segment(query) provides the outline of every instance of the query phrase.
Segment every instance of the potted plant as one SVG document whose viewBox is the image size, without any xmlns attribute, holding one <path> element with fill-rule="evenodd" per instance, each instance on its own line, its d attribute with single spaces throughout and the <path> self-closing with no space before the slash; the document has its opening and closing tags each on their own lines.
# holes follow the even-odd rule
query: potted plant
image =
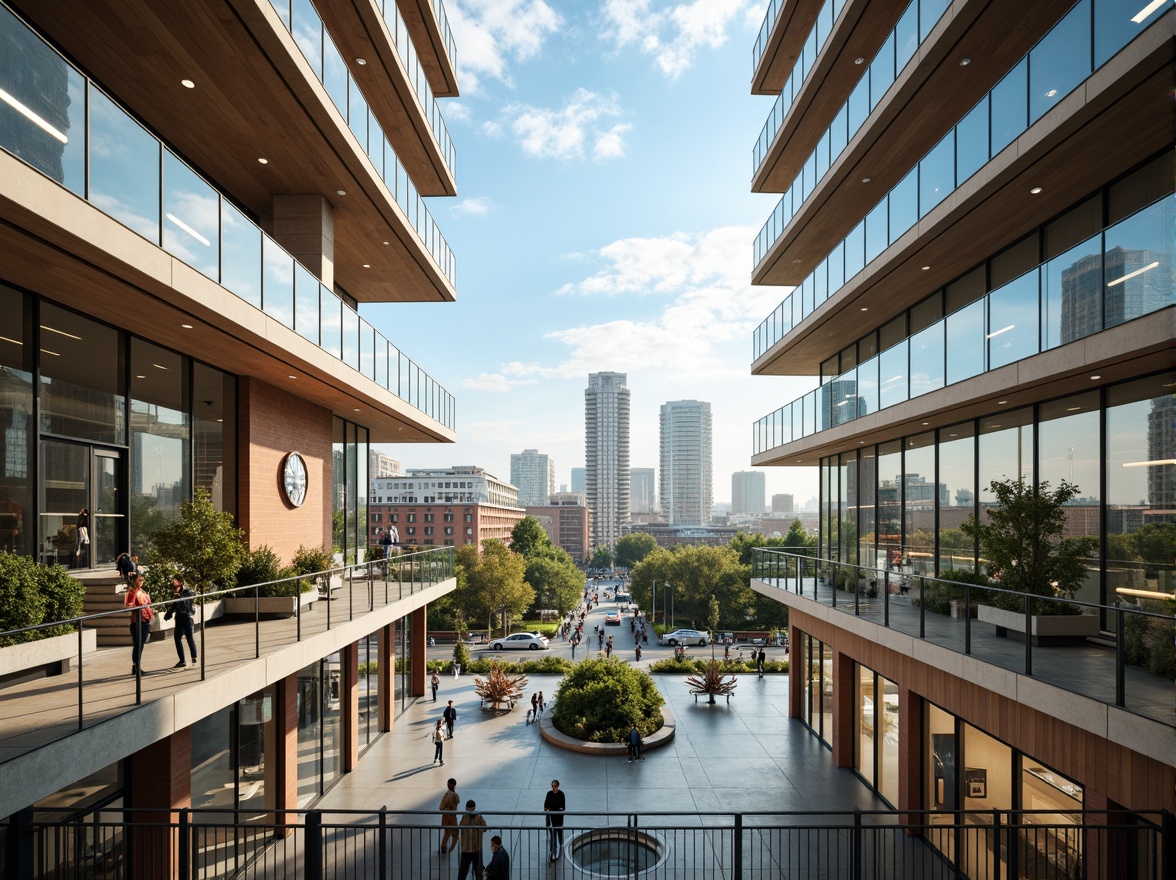
<svg viewBox="0 0 1176 880">
<path fill-rule="evenodd" d="M 507 710 L 513 709 L 525 692 L 528 682 L 526 676 L 521 674 L 512 675 L 503 671 L 497 660 L 492 662 L 490 671 L 485 679 L 475 677 L 474 682 L 475 690 L 482 702 L 482 707 L 494 711 L 500 711 L 505 704 Z"/>
<path fill-rule="evenodd" d="M 1047 480 L 1033 486 L 1021 478 L 992 481 L 989 486 L 998 503 L 987 510 L 983 519 L 972 517 L 961 527 L 965 534 L 977 538 L 990 575 L 1003 590 L 1044 598 L 1029 601 L 1030 620 L 1026 634 L 1026 603 L 1023 597 L 1004 592 L 991 594 L 991 602 L 981 602 L 977 618 L 994 626 L 998 635 L 1018 632 L 1040 644 L 1079 642 L 1098 631 L 1098 617 L 1083 614 L 1077 606 L 1054 600 L 1072 598 L 1086 578 L 1088 556 L 1097 548 L 1097 537 L 1063 537 L 1066 524 L 1064 505 L 1078 495 L 1079 489 L 1065 480 L 1053 491 Z"/>
<path fill-rule="evenodd" d="M 700 675 L 691 676 L 686 679 L 686 683 L 693 694 L 700 695 L 708 695 L 707 703 L 712 705 L 716 703 L 716 696 L 725 696 L 728 700 L 734 693 L 737 683 L 737 676 L 724 674 L 719 660 L 713 659 L 707 662 L 704 672 Z"/>
</svg>

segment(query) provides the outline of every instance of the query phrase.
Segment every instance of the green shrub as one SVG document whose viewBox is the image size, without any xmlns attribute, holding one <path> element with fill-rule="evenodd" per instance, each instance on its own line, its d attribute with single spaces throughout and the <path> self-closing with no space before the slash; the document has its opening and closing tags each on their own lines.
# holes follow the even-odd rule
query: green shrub
<svg viewBox="0 0 1176 880">
<path fill-rule="evenodd" d="M 461 664 L 464 669 L 468 668 L 471 663 L 472 657 L 468 647 L 464 642 L 458 642 L 455 646 L 453 656 L 454 661 Z M 489 668 L 485 669 L 488 673 Z"/>
<path fill-rule="evenodd" d="M 488 674 L 495 662 L 503 672 L 513 674 L 565 674 L 575 668 L 575 662 L 556 656 L 547 656 L 538 660 L 505 661 L 500 657 L 496 656 L 489 658 L 480 658 L 462 664 L 462 671 L 477 674 Z M 452 665 L 447 665 L 446 670 L 452 673 Z"/>
<path fill-rule="evenodd" d="M 327 571 L 334 567 L 333 559 L 330 553 L 320 547 L 307 547 L 300 545 L 291 562 L 291 567 L 294 575 L 302 575 L 318 573 Z"/>
<path fill-rule="evenodd" d="M 143 575 L 144 581 L 144 587 L 154 602 L 169 598 L 173 595 L 172 578 L 177 575 L 182 575 L 177 564 L 173 562 L 160 560 L 152 564 Z"/>
<path fill-rule="evenodd" d="M 269 545 L 263 545 L 248 552 L 242 565 L 237 571 L 236 580 L 238 586 L 247 586 L 269 582 L 279 579 L 281 568 L 281 560 Z M 243 590 L 241 595 L 245 594 Z"/>
<path fill-rule="evenodd" d="M 0 632 L 36 625 L 44 621 L 46 602 L 39 589 L 38 564 L 30 557 L 0 551 Z M 33 640 L 39 636 L 32 632 L 0 639 L 0 646 L 12 645 Z"/>
<path fill-rule="evenodd" d="M 39 589 L 44 601 L 44 613 L 42 622 L 51 622 L 64 620 L 81 616 L 84 612 L 85 589 L 81 583 L 69 575 L 60 565 L 46 566 L 36 566 Z M 60 635 L 75 631 L 74 625 L 47 628 L 41 631 L 44 637 Z"/>
<path fill-rule="evenodd" d="M 1148 670 L 1151 674 L 1176 680 L 1176 652 L 1173 641 L 1176 630 L 1171 619 L 1161 619 L 1129 612 L 1124 617 L 1123 631 L 1125 663 Z M 1141 603 L 1143 610 L 1159 613 L 1171 613 L 1163 607 L 1172 603 L 1145 601 Z"/>
<path fill-rule="evenodd" d="M 621 742 L 635 722 L 642 736 L 648 736 L 661 727 L 663 721 L 660 709 L 664 701 L 651 676 L 617 658 L 586 660 L 576 665 L 565 677 L 559 687 L 552 720 L 555 727 L 573 738 L 593 742 Z"/>
<path fill-rule="evenodd" d="M 233 514 L 217 510 L 206 489 L 196 488 L 192 499 L 181 504 L 181 518 L 160 527 L 154 535 L 154 547 L 149 556 L 149 564 L 154 567 L 162 563 L 174 563 L 183 574 L 185 583 L 197 593 L 212 592 L 234 584 L 236 573 L 246 554 L 243 532 L 233 526 Z"/>
</svg>

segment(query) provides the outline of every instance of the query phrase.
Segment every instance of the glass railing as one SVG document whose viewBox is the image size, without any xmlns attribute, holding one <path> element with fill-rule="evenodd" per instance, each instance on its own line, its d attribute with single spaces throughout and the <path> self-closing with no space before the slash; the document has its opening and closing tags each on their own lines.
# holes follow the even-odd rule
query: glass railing
<svg viewBox="0 0 1176 880">
<path fill-rule="evenodd" d="M 1109 227 L 1027 273 L 924 328 L 754 423 L 754 452 L 758 454 L 964 380 L 1176 304 L 1176 238 L 1176 199 L 1169 196 Z"/>
<path fill-rule="evenodd" d="M 322 20 L 310 0 L 269 0 L 320 80 L 330 93 L 335 104 L 355 131 L 357 125 L 351 120 L 350 108 L 361 117 L 359 121 L 371 135 L 383 136 L 383 132 L 360 94 L 358 106 L 349 108 L 349 103 L 354 104 L 354 96 L 359 90 Z M 391 33 L 395 50 L 408 75 L 450 173 L 456 175 L 456 154 L 455 149 L 404 22 L 394 2 L 374 0 Z M 356 132 L 366 149 L 366 139 Z"/>
<path fill-rule="evenodd" d="M 400 9 L 397 9 L 395 0 L 372 0 L 382 15 L 384 20 L 396 43 L 396 51 L 400 53 L 400 58 L 410 70 L 407 59 L 411 56 L 416 67 L 421 68 L 416 59 L 416 50 L 405 29 L 405 19 L 401 18 Z M 457 45 L 449 28 L 449 17 L 446 13 L 445 6 L 441 0 L 432 0 L 433 12 L 441 32 L 441 39 L 445 41 L 445 50 L 449 58 L 449 63 L 457 71 Z M 421 92 L 417 86 L 417 95 L 427 94 L 429 102 L 433 100 L 433 91 L 426 83 L 427 92 Z M 422 95 L 421 104 L 427 107 L 426 100 Z"/>
<path fill-rule="evenodd" d="M 773 110 L 765 129 L 770 125 L 773 118 L 777 118 L 776 130 L 801 88 L 803 83 L 833 30 L 837 18 L 847 0 L 825 0 L 809 33 L 802 46 L 800 54 L 774 105 Z M 768 9 L 753 51 L 753 72 L 759 64 L 780 12 L 787 4 L 773 0 Z"/>
<path fill-rule="evenodd" d="M 4 6 L 0 4 L 0 41 L 22 60 L 20 66 L 0 66 L 0 147 L 276 320 L 448 428 L 455 428 L 454 398 L 313 275 L 243 213 Z"/>
<path fill-rule="evenodd" d="M 1173 597 L 1169 591 L 1139 591 L 1153 598 L 1120 597 L 1113 605 L 1008 590 L 991 580 L 988 585 L 947 580 L 915 572 L 914 560 L 889 561 L 885 552 L 866 566 L 786 550 L 754 548 L 751 577 L 767 585 L 892 630 L 1069 691 L 1173 726 L 1172 683 L 1166 672 L 1170 665 Z M 1086 644 L 1085 639 L 1101 636 L 1115 645 L 1113 650 Z M 1141 634 L 1154 639 L 1154 650 Z M 1074 663 L 1080 664 L 1081 674 L 1074 675 Z M 1021 641 L 1006 637 L 1020 633 Z"/>
<path fill-rule="evenodd" d="M 1119 0 L 1080 0 L 861 221 L 755 331 L 753 341 L 754 358 L 758 358 L 975 173 L 1146 28 L 1160 19 L 1167 6 L 1158 6 L 1136 24 Z M 755 263 L 757 269 L 800 205 L 786 194 L 755 240 Z"/>
<path fill-rule="evenodd" d="M 815 187 L 863 125 L 870 114 L 931 32 L 950 4 L 950 0 L 911 0 L 905 10 L 807 161 L 789 191 L 789 204 L 800 204 Z M 782 94 L 765 124 L 753 149 L 753 176 L 758 172 L 783 121 L 791 100 L 784 107 Z M 798 195 L 792 191 L 799 186 L 802 192 Z"/>
</svg>

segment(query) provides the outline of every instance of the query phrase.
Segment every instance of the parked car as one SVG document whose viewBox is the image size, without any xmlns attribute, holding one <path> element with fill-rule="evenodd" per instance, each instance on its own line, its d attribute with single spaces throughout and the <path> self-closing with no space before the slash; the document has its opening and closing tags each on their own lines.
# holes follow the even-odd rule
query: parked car
<svg viewBox="0 0 1176 880">
<path fill-rule="evenodd" d="M 605 620 L 605 626 L 620 626 L 621 621 L 619 612 L 615 611 L 610 611 L 606 613 Z"/>
<path fill-rule="evenodd" d="M 538 633 L 529 633 L 525 632 L 513 634 L 505 638 L 496 638 L 491 643 L 491 649 L 496 651 L 507 650 L 544 650 L 548 648 L 549 642 L 547 638 Z"/>
<path fill-rule="evenodd" d="M 664 645 L 676 646 L 679 644 L 704 646 L 710 643 L 707 633 L 692 629 L 684 629 L 680 628 L 671 632 L 665 633 L 659 637 L 659 644 Z"/>
</svg>

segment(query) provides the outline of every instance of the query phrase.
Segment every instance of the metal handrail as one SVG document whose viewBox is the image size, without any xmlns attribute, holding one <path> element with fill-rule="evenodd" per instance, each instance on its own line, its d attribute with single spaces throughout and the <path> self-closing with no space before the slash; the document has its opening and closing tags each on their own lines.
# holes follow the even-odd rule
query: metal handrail
<svg viewBox="0 0 1176 880">
<path fill-rule="evenodd" d="M 399 586 L 399 599 L 405 596 L 406 577 L 404 569 L 408 569 L 407 594 L 412 595 L 426 587 L 455 576 L 456 566 L 454 547 L 436 547 L 383 559 L 348 565 L 271 581 L 200 593 L 192 600 L 202 607 L 208 599 L 245 594 L 254 598 L 254 659 L 261 657 L 260 608 L 261 588 L 275 584 L 308 581 L 330 584 L 331 577 L 337 575 L 350 584 L 346 621 L 355 620 L 354 585 L 357 580 L 367 580 L 367 605 L 358 612 L 367 613 L 375 609 L 375 586 L 380 576 L 373 576 L 373 567 L 382 569 L 385 605 L 390 604 L 390 589 L 393 583 Z M 169 597 L 141 605 L 83 615 L 0 632 L 0 639 L 40 630 L 59 627 L 74 627 L 78 636 L 77 669 L 78 712 L 77 729 L 83 729 L 85 721 L 85 663 L 84 634 L 88 622 L 119 615 L 132 615 L 144 608 L 159 609 L 183 600 Z M 206 620 L 202 616 L 200 622 L 200 681 L 207 680 L 205 641 Z M 302 603 L 295 602 L 294 644 L 302 640 Z M 138 663 L 135 672 L 135 706 L 142 705 L 142 664 Z M 332 629 L 331 602 L 327 601 L 326 630 Z M 433 570 L 428 577 L 416 577 L 416 571 L 427 567 Z"/>
<path fill-rule="evenodd" d="M 970 610 L 973 604 L 991 604 L 978 602 L 975 591 L 998 594 L 1010 597 L 1009 605 L 1018 605 L 1024 609 L 1024 675 L 1033 676 L 1033 659 L 1032 619 L 1036 603 L 1051 603 L 1092 610 L 1103 620 L 1113 618 L 1115 622 L 1115 706 L 1126 708 L 1125 621 L 1128 614 L 1169 622 L 1176 622 L 1176 615 L 1150 611 L 1118 601 L 1113 606 L 1076 599 L 1027 593 L 1001 587 L 963 583 L 933 576 L 898 571 L 897 575 L 904 579 L 918 579 L 919 638 L 926 641 L 926 592 L 928 584 L 953 588 L 963 592 L 964 618 L 964 655 L 972 655 L 972 626 Z M 817 567 L 828 567 L 832 573 L 829 605 L 838 609 L 838 574 L 843 569 L 856 571 L 859 584 L 852 591 L 852 613 L 861 616 L 861 588 L 862 572 L 874 574 L 874 582 L 882 581 L 883 626 L 890 628 L 890 584 L 895 572 L 890 568 L 855 564 L 788 549 L 762 547 L 753 549 L 752 578 L 784 580 L 781 589 L 804 596 L 802 564 L 811 569 L 815 579 Z M 773 558 L 783 559 L 783 571 L 768 561 Z M 794 576 L 796 584 L 795 591 L 788 586 Z M 814 588 L 813 600 L 820 602 Z M 1155 601 L 1174 601 L 1168 598 Z"/>
</svg>

